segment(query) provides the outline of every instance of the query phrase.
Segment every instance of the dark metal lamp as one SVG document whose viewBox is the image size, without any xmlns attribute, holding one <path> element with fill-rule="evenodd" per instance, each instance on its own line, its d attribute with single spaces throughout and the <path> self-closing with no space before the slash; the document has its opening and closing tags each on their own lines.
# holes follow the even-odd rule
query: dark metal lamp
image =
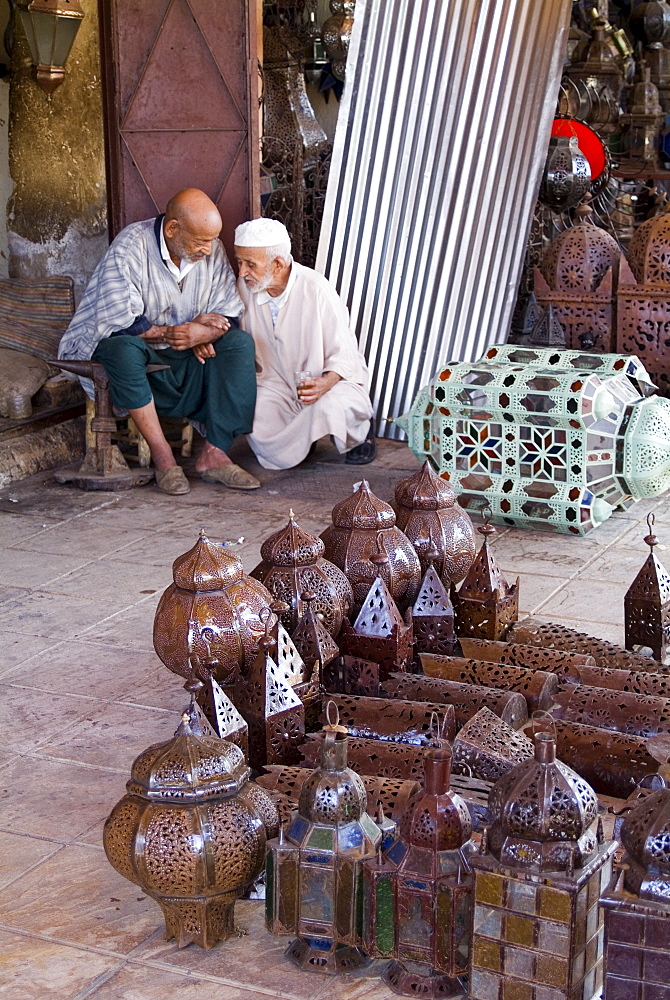
<svg viewBox="0 0 670 1000">
<path fill-rule="evenodd" d="M 19 0 L 17 9 L 26 34 L 37 82 L 47 94 L 52 94 L 63 81 L 65 73 L 65 65 L 81 23 L 85 15 L 78 0 Z"/>
</svg>

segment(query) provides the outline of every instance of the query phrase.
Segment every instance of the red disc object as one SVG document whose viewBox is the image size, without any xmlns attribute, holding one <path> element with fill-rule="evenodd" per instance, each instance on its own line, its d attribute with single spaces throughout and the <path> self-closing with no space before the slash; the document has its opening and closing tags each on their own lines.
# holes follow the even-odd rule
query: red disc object
<svg viewBox="0 0 670 1000">
<path fill-rule="evenodd" d="M 580 149 L 589 162 L 591 170 L 592 183 L 598 181 L 607 170 L 609 161 L 608 154 L 604 142 L 591 127 L 576 119 L 568 117 L 556 117 L 553 122 L 551 136 L 576 137 Z"/>
</svg>

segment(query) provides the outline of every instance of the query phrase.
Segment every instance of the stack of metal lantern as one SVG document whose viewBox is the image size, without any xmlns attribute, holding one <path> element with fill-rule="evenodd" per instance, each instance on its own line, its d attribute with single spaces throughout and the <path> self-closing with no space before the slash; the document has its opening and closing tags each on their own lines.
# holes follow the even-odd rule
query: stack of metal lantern
<svg viewBox="0 0 670 1000">
<path fill-rule="evenodd" d="M 535 734 L 535 758 L 520 763 L 496 782 L 488 799 L 492 822 L 471 865 L 475 871 L 474 903 L 469 992 L 473 1000 L 502 1000 L 510 995 L 521 1000 L 571 1000 L 591 998 L 602 982 L 603 928 L 598 906 L 600 893 L 610 882 L 616 842 L 604 842 L 595 792 L 575 772 L 555 759 L 555 739 L 548 731 Z"/>
<path fill-rule="evenodd" d="M 371 957 L 392 959 L 382 976 L 396 993 L 412 996 L 441 997 L 463 995 L 465 990 L 459 980 L 467 971 L 470 935 L 472 878 L 469 860 L 476 847 L 470 838 L 472 825 L 469 812 L 462 798 L 450 790 L 451 754 L 447 744 L 425 750 L 423 787 L 412 799 L 401 822 L 398 836 L 386 850 L 365 864 L 364 948 Z"/>
<path fill-rule="evenodd" d="M 298 808 L 286 831 L 268 845 L 266 885 L 266 924 L 272 933 L 299 935 L 288 947 L 287 954 L 301 968 L 332 973 L 361 966 L 367 961 L 361 949 L 362 863 L 375 855 L 381 844 L 382 832 L 366 811 L 367 797 L 361 778 L 347 766 L 347 731 L 335 721 L 324 726 L 320 766 L 310 775 L 301 788 Z"/>
<path fill-rule="evenodd" d="M 665 787 L 648 793 L 623 821 L 621 837 L 626 852 L 621 873 L 600 897 L 605 919 L 604 1000 L 665 1000 L 670 994 L 670 845 L 670 788 Z"/>
</svg>

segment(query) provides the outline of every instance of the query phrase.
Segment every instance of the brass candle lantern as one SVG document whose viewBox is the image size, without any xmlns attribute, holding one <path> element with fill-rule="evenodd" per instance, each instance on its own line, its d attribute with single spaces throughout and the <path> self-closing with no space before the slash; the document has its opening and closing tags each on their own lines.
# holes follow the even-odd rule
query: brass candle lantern
<svg viewBox="0 0 670 1000">
<path fill-rule="evenodd" d="M 388 559 L 383 568 L 384 581 L 400 611 L 404 612 L 415 598 L 420 584 L 421 574 L 419 559 L 410 541 L 396 525 L 396 516 L 392 507 L 373 494 L 367 481 L 363 480 L 358 489 L 349 497 L 337 504 L 332 511 L 332 524 L 322 534 L 326 557 L 340 567 L 353 587 L 354 597 L 354 612 L 358 613 L 379 571 L 372 558 L 381 552 Z"/>
<path fill-rule="evenodd" d="M 666 1000 L 670 992 L 670 801 L 670 787 L 653 791 L 629 813 L 622 824 L 621 839 L 626 850 L 623 873 L 618 885 L 613 884 L 601 897 L 605 923 L 604 1000 Z"/>
<path fill-rule="evenodd" d="M 575 772 L 555 759 L 555 741 L 550 733 L 536 733 L 534 759 L 522 762 L 497 781 L 488 797 L 492 824 L 471 864 L 475 872 L 474 901 L 469 987 L 472 1000 L 548 1000 L 590 1000 L 602 982 L 603 926 L 598 906 L 599 894 L 610 882 L 616 842 L 605 842 L 597 816 L 598 804 L 594 791 Z"/>
<path fill-rule="evenodd" d="M 324 726 L 320 767 L 313 771 L 301 788 L 298 808 L 286 833 L 268 844 L 266 887 L 266 926 L 273 934 L 298 934 L 287 950 L 286 955 L 302 969 L 332 973 L 363 966 L 367 960 L 361 949 L 362 863 L 374 855 L 381 845 L 382 832 L 366 811 L 367 796 L 361 778 L 347 766 L 347 731 L 336 722 Z"/>
<path fill-rule="evenodd" d="M 463 579 L 474 559 L 476 550 L 474 529 L 468 514 L 458 504 L 454 490 L 448 482 L 436 474 L 427 459 L 418 472 L 396 484 L 394 508 L 396 512 L 396 523 L 413 545 L 421 563 L 421 569 L 424 574 L 432 562 L 439 576 L 448 583 L 458 583 Z"/>
<path fill-rule="evenodd" d="M 374 556 L 379 573 L 368 593 L 353 626 L 345 619 L 339 639 L 340 650 L 344 656 L 360 658 L 369 662 L 373 675 L 371 679 L 373 687 L 395 670 L 405 670 L 410 666 L 412 658 L 413 631 L 412 626 L 405 623 L 383 579 L 383 574 L 387 564 L 386 556 Z"/>
<path fill-rule="evenodd" d="M 318 728 L 318 719 L 321 709 L 321 694 L 324 687 L 324 676 L 330 665 L 338 656 L 340 650 L 322 623 L 320 616 L 312 608 L 315 596 L 313 592 L 307 591 L 302 593 L 302 599 L 305 610 L 291 638 L 309 673 L 310 680 L 301 688 L 296 688 L 305 708 L 305 727 L 310 731 Z"/>
<path fill-rule="evenodd" d="M 422 580 L 418 596 L 411 610 L 414 641 L 414 651 L 417 656 L 422 653 L 431 653 L 439 655 L 451 655 L 454 650 L 455 641 L 454 630 L 454 610 L 450 597 L 434 567 L 432 556 L 434 551 L 428 553 L 431 558 Z"/>
<path fill-rule="evenodd" d="M 154 647 L 159 657 L 171 671 L 190 678 L 189 659 L 198 677 L 205 682 L 211 674 L 222 687 L 238 686 L 243 668 L 255 657 L 258 641 L 265 630 L 260 615 L 271 604 L 272 596 L 261 583 L 244 574 L 242 562 L 232 549 L 210 541 L 202 530 L 194 547 L 173 562 L 173 583 L 162 594 L 155 614 L 153 635 Z"/>
<path fill-rule="evenodd" d="M 468 859 L 475 849 L 470 838 L 472 827 L 469 811 L 462 798 L 450 790 L 451 754 L 446 744 L 425 751 L 423 788 L 414 796 L 401 822 L 399 834 L 388 849 L 364 865 L 364 950 L 372 957 L 393 959 L 383 972 L 383 979 L 397 993 L 410 996 L 440 997 L 465 995 L 464 985 L 456 979 L 467 972 L 471 916 L 472 877 Z"/>
<path fill-rule="evenodd" d="M 477 530 L 483 535 L 483 543 L 458 592 L 454 592 L 453 597 L 457 635 L 493 640 L 504 638 L 510 625 L 518 619 L 518 595 L 519 579 L 511 586 L 505 579 L 488 544 L 488 537 L 496 531 L 487 519 Z M 490 507 L 487 513 L 490 519 Z"/>
<path fill-rule="evenodd" d="M 627 142 L 627 151 L 625 159 L 636 169 L 644 168 L 651 171 L 659 168 L 659 140 L 660 130 L 665 118 L 659 99 L 658 89 L 651 81 L 651 69 L 642 61 L 640 67 L 641 79 L 634 86 L 629 112 L 621 116 L 620 122 L 626 130 Z"/>
<path fill-rule="evenodd" d="M 314 594 L 314 609 L 322 618 L 325 627 L 334 639 L 340 630 L 343 617 L 349 614 L 353 603 L 353 592 L 349 582 L 339 566 L 323 558 L 325 546 L 321 539 L 308 533 L 298 525 L 291 509 L 287 526 L 264 541 L 261 547 L 262 561 L 252 570 L 251 575 L 263 583 L 275 598 L 286 603 L 289 607 L 280 616 L 285 628 L 292 634 L 304 610 L 302 595 L 305 590 Z"/>
<path fill-rule="evenodd" d="M 81 23 L 85 15 L 78 0 L 19 0 L 17 7 L 20 19 L 26 34 L 37 83 L 48 94 L 52 94 L 63 81 L 65 73 L 65 65 Z"/>
<path fill-rule="evenodd" d="M 114 807 L 104 826 L 104 847 L 109 861 L 117 871 L 161 905 L 166 921 L 166 938 L 176 938 L 180 948 L 192 942 L 206 949 L 234 934 L 234 902 L 262 871 L 267 837 L 262 815 L 277 817 L 275 807 L 261 788 L 252 786 L 241 749 L 218 738 L 204 738 L 190 726 L 195 709 L 193 690 L 192 699 L 172 740 L 149 747 L 133 763 L 126 796 Z"/>
<path fill-rule="evenodd" d="M 650 513 L 647 518 L 649 533 L 644 539 L 650 549 L 650 553 L 637 576 L 626 593 L 624 600 L 625 620 L 625 648 L 634 651 L 641 647 L 651 648 L 655 660 L 664 663 L 670 641 L 670 576 L 654 552 L 654 548 L 658 543 L 658 538 L 652 533 L 655 520 L 654 514 Z"/>
<path fill-rule="evenodd" d="M 249 728 L 249 764 L 257 771 L 267 764 L 293 764 L 299 761 L 298 747 L 304 740 L 304 707 L 297 693 L 287 680 L 285 671 L 276 661 L 277 642 L 267 631 L 258 643 L 258 652 L 241 687 L 237 705 Z"/>
</svg>

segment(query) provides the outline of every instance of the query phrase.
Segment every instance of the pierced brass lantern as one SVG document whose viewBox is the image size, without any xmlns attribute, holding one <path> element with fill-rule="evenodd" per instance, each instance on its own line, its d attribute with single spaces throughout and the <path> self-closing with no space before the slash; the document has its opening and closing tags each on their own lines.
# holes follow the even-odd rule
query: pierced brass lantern
<svg viewBox="0 0 670 1000">
<path fill-rule="evenodd" d="M 234 902 L 262 871 L 266 841 L 265 818 L 276 816 L 276 810 L 264 791 L 248 781 L 250 773 L 241 750 L 224 739 L 202 737 L 191 725 L 196 712 L 194 696 L 172 740 L 149 747 L 133 763 L 126 796 L 114 807 L 104 827 L 104 846 L 109 861 L 117 871 L 161 905 L 166 921 L 166 938 L 176 938 L 180 948 L 193 942 L 206 949 L 234 934 Z"/>
<path fill-rule="evenodd" d="M 19 0 L 17 7 L 20 19 L 26 34 L 37 83 L 48 94 L 53 93 L 63 81 L 65 74 L 65 65 L 81 23 L 85 15 L 78 0 Z"/>
<path fill-rule="evenodd" d="M 625 619 L 625 641 L 626 649 L 636 651 L 641 647 L 649 647 L 657 661 L 664 663 L 670 644 L 670 576 L 654 552 L 654 548 L 658 543 L 658 539 L 653 532 L 655 517 L 651 512 L 647 518 L 649 533 L 644 539 L 650 549 L 649 555 L 624 597 Z"/>
<path fill-rule="evenodd" d="M 241 674 L 255 656 L 258 642 L 264 632 L 261 613 L 266 611 L 273 599 L 261 583 L 244 574 L 242 562 L 231 548 L 209 540 L 203 529 L 194 547 L 173 562 L 173 583 L 162 594 L 155 614 L 153 637 L 155 650 L 162 661 L 170 670 L 187 678 L 191 677 L 191 663 L 196 675 L 205 682 L 211 674 L 223 688 L 238 687 Z"/>
<path fill-rule="evenodd" d="M 446 744 L 424 751 L 424 787 L 413 797 L 402 819 L 398 836 L 384 852 L 364 866 L 364 949 L 372 957 L 393 959 L 382 976 L 396 993 L 412 996 L 441 997 L 464 995 L 464 986 L 456 979 L 467 972 L 470 933 L 472 877 L 469 860 L 475 849 L 471 837 L 472 826 L 470 814 L 463 798 L 450 790 L 451 753 Z"/>
<path fill-rule="evenodd" d="M 266 886 L 266 926 L 273 934 L 298 934 L 287 950 L 287 956 L 301 968 L 332 974 L 364 965 L 367 959 L 361 950 L 362 862 L 374 856 L 382 842 L 382 832 L 367 812 L 367 795 L 361 778 L 347 766 L 347 731 L 336 722 L 324 726 L 320 766 L 311 773 L 301 788 L 298 808 L 286 832 L 268 845 Z"/>
<path fill-rule="evenodd" d="M 447 583 L 458 583 L 464 578 L 474 559 L 476 550 L 474 529 L 468 514 L 458 504 L 455 492 L 449 483 L 436 474 L 427 459 L 418 472 L 396 483 L 394 508 L 396 512 L 397 525 L 411 542 L 420 560 L 422 573 L 432 564 L 440 577 Z"/>
<path fill-rule="evenodd" d="M 378 498 L 371 490 L 367 481 L 363 480 L 357 490 L 349 497 L 334 506 L 332 513 L 332 524 L 322 534 L 326 557 L 340 567 L 353 587 L 354 599 L 353 614 L 359 612 L 373 583 L 381 571 L 372 557 L 382 555 L 387 557 L 381 575 L 402 614 L 413 601 L 419 589 L 421 574 L 419 559 L 410 541 L 396 525 L 396 515 L 391 506 Z"/>
<path fill-rule="evenodd" d="M 519 579 L 512 586 L 506 581 L 488 544 L 488 538 L 496 529 L 487 521 L 477 528 L 483 536 L 483 543 L 459 590 L 452 595 L 457 635 L 482 639 L 497 640 L 504 638 L 510 625 L 518 620 Z M 490 519 L 490 507 L 487 515 Z"/>
<path fill-rule="evenodd" d="M 332 637 L 336 637 L 341 627 L 343 616 L 349 615 L 353 602 L 353 592 L 350 584 L 342 570 L 332 562 L 323 558 L 325 547 L 322 539 L 307 532 L 298 525 L 291 510 L 287 526 L 266 539 L 261 546 L 262 561 L 252 570 L 251 575 L 263 583 L 276 599 L 285 602 L 288 606 L 286 611 L 280 614 L 281 621 L 286 629 L 292 634 L 305 610 L 302 595 L 305 591 L 314 593 L 313 611 L 320 615 L 324 625 Z"/>
</svg>

